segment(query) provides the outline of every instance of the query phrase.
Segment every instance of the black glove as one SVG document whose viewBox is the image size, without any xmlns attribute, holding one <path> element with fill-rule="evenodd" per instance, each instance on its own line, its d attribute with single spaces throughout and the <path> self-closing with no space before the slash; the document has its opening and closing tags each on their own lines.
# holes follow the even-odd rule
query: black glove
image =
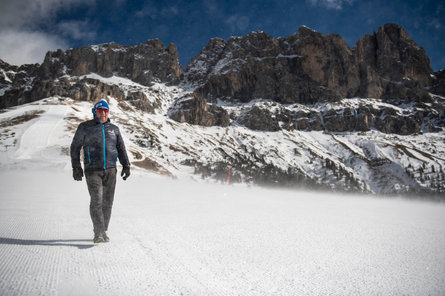
<svg viewBox="0 0 445 296">
<path fill-rule="evenodd" d="M 73 170 L 73 176 L 74 180 L 78 181 L 82 181 L 82 177 L 84 176 L 83 171 L 81 167 L 74 167 Z"/>
<path fill-rule="evenodd" d="M 123 178 L 123 180 L 126 180 L 130 175 L 130 167 L 128 166 L 124 166 L 122 170 L 121 175 Z"/>
</svg>

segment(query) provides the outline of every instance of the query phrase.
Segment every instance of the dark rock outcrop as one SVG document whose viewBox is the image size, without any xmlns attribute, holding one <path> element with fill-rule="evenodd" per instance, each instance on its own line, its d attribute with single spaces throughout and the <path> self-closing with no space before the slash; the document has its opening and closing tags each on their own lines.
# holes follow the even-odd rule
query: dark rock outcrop
<svg viewBox="0 0 445 296">
<path fill-rule="evenodd" d="M 378 32 L 371 35 L 367 35 L 358 41 L 354 48 L 354 55 L 360 74 L 360 89 L 356 96 L 367 97 L 380 98 L 393 101 L 407 101 L 428 99 L 428 94 L 423 88 L 430 86 L 432 81 L 431 77 L 432 71 L 429 58 L 423 48 L 419 47 L 402 28 L 394 24 L 387 24 L 379 28 Z"/>
<path fill-rule="evenodd" d="M 232 119 L 237 123 L 245 126 L 253 130 L 265 131 L 294 130 L 311 131 L 346 132 L 378 130 L 384 133 L 406 135 L 428 132 L 434 132 L 441 131 L 445 125 L 444 105 L 440 102 L 440 98 L 434 98 L 434 103 L 416 106 L 412 104 L 402 108 L 374 100 L 370 101 L 361 99 L 361 102 L 344 100 L 332 106 L 328 103 L 311 106 L 284 106 L 278 103 L 263 102 L 257 103 L 250 107 L 245 107 L 240 113 Z"/>
<path fill-rule="evenodd" d="M 194 92 L 199 96 L 209 101 L 215 101 L 219 99 L 235 102 L 248 102 L 254 99 L 263 99 L 272 100 L 282 103 L 314 103 L 318 101 L 338 101 L 342 96 L 341 89 L 327 88 L 324 83 L 329 81 L 330 77 L 319 77 L 311 72 L 313 61 L 306 58 L 298 53 L 294 47 L 302 45 L 300 41 L 282 38 L 276 39 L 263 32 L 254 32 L 244 37 L 233 37 L 227 42 L 220 39 L 213 39 L 189 65 L 186 72 L 186 80 L 199 87 Z M 339 48 L 347 43 L 333 42 L 333 52 L 340 52 L 334 59 L 341 59 L 345 56 L 350 56 Z M 324 43 L 319 40 L 320 49 Z M 321 34 L 317 33 L 317 37 L 323 38 Z M 309 29 L 303 28 L 299 31 L 305 31 Z M 345 75 L 337 75 L 342 78 Z M 341 38 L 336 36 L 336 40 Z"/>
<path fill-rule="evenodd" d="M 154 39 L 133 47 L 131 46 L 124 46 L 114 43 L 70 49 L 65 51 L 59 50 L 52 52 L 48 52 L 42 65 L 39 70 L 39 78 L 43 80 L 55 79 L 65 75 L 79 76 L 91 73 L 95 73 L 105 77 L 110 77 L 114 75 L 128 78 L 143 85 L 149 85 L 155 81 L 160 81 L 172 84 L 178 84 L 182 77 L 182 69 L 179 63 L 177 49 L 175 45 L 171 44 L 166 48 L 160 40 Z"/>
<path fill-rule="evenodd" d="M 432 82 L 430 62 L 424 50 L 416 44 L 402 28 L 394 24 L 388 24 L 379 28 L 378 32 L 360 39 L 352 50 L 341 36 L 334 34 L 323 35 L 306 27 L 301 27 L 297 34 L 276 39 L 263 32 L 253 32 L 247 36 L 230 38 L 227 42 L 220 39 L 213 39 L 189 65 L 185 73 L 186 79 L 197 87 L 195 93 L 208 101 L 219 99 L 238 102 L 246 102 L 256 99 L 266 99 L 284 103 L 310 103 L 330 101 L 336 101 L 344 97 L 369 97 L 391 101 L 405 102 L 414 100 L 421 101 L 430 99 L 425 87 L 430 87 Z"/>
<path fill-rule="evenodd" d="M 30 93 L 31 101 L 53 96 L 69 97 L 79 101 L 89 101 L 93 102 L 110 96 L 120 100 L 125 99 L 125 94 L 118 86 L 106 84 L 96 79 L 85 78 L 73 83 L 69 79 L 65 78 L 64 79 L 54 80 L 37 81 Z"/>
<path fill-rule="evenodd" d="M 442 70 L 435 72 L 433 76 L 434 78 L 432 82 L 432 87 L 431 85 L 430 91 L 435 94 L 442 95 L 440 96 L 445 96 L 445 69 L 442 69 Z"/>
<path fill-rule="evenodd" d="M 228 126 L 230 122 L 229 116 L 226 110 L 221 107 L 211 104 L 207 104 L 201 97 L 188 97 L 182 98 L 176 102 L 169 110 L 169 117 L 179 122 L 186 122 L 192 124 L 204 126 Z"/>
<path fill-rule="evenodd" d="M 178 60 L 178 53 L 175 45 L 171 44 L 166 48 L 160 40 L 155 39 L 136 46 L 123 46 L 113 43 L 70 49 L 65 51 L 61 50 L 48 52 L 42 65 L 24 65 L 20 67 L 10 65 L 0 60 L 0 108 L 8 107 L 30 102 L 50 96 L 69 96 L 77 100 L 95 100 L 110 95 L 119 98 L 123 97 L 123 91 L 118 87 L 91 80 L 78 80 L 79 76 L 95 73 L 104 77 L 110 77 L 114 75 L 127 78 L 143 85 L 150 85 L 154 82 L 161 82 L 169 84 L 179 84 L 184 74 Z M 129 100 L 144 111 L 152 112 L 156 106 L 144 99 L 142 94 L 130 94 Z M 75 84 L 67 80 L 70 77 L 74 77 Z M 84 83 L 90 83 L 89 87 Z"/>
<path fill-rule="evenodd" d="M 332 34 L 325 35 L 302 26 L 296 34 L 286 37 L 275 38 L 263 32 L 253 32 L 247 36 L 230 38 L 227 42 L 221 39 L 213 39 L 188 66 L 185 73 L 185 80 L 195 87 L 194 96 L 208 102 L 245 103 L 255 100 L 275 102 L 280 105 L 273 111 L 253 105 L 245 110 L 233 120 L 254 130 L 273 131 L 284 129 L 323 130 L 339 132 L 348 131 L 367 131 L 374 128 L 386 133 L 409 134 L 440 129 L 442 120 L 440 111 L 431 113 L 426 117 L 418 115 L 425 110 L 440 110 L 441 104 L 431 97 L 430 92 L 440 94 L 445 91 L 444 75 L 441 71 L 433 75 L 427 53 L 411 39 L 404 29 L 394 24 L 386 24 L 371 35 L 367 34 L 351 49 L 340 35 Z M 334 110 L 329 107 L 322 112 L 291 111 L 283 106 L 294 103 L 310 106 L 317 104 L 335 103 L 346 97 L 370 98 L 391 104 L 384 108 L 375 108 L 369 105 L 354 108 L 346 107 Z M 394 111 L 400 104 L 413 104 L 415 114 L 400 114 Z"/>
<path fill-rule="evenodd" d="M 20 67 L 9 64 L 0 59 L 0 108 L 3 108 L 13 106 L 30 102 L 30 98 L 28 94 L 29 91 L 32 87 L 33 82 L 37 74 L 39 64 L 28 64 L 20 66 Z"/>
</svg>

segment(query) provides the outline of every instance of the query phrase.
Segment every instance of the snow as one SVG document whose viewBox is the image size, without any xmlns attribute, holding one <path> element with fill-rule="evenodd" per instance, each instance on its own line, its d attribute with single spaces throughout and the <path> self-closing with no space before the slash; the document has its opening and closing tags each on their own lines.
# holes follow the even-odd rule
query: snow
<svg viewBox="0 0 445 296">
<path fill-rule="evenodd" d="M 78 123 L 91 117 L 91 103 L 57 98 L 48 99 L 5 110 L 0 116 L 0 263 L 0 295 L 359 295 L 445 295 L 445 204 L 432 201 L 350 195 L 337 195 L 320 192 L 290 191 L 192 181 L 190 169 L 178 165 L 193 153 L 200 153 L 202 158 L 216 161 L 221 157 L 215 150 L 215 143 L 229 155 L 235 144 L 275 162 L 277 166 L 291 165 L 314 174 L 320 169 L 312 162 L 314 155 L 335 160 L 339 164 L 353 155 L 383 157 L 408 161 L 395 153 L 394 142 L 413 148 L 409 152 L 426 161 L 427 149 L 418 152 L 419 143 L 434 141 L 429 135 L 406 137 L 392 135 L 384 136 L 374 131 L 364 135 L 293 131 L 258 133 L 239 126 L 203 128 L 166 120 L 163 113 L 147 116 L 137 111 L 126 113 L 120 109 L 118 100 L 109 97 L 112 120 L 120 126 L 132 161 L 137 153 L 156 161 L 179 178 L 175 180 L 150 173 L 133 165 L 131 178 L 124 182 L 119 177 L 109 234 L 112 242 L 95 246 L 92 242 L 92 227 L 89 215 L 89 198 L 85 182 L 72 181 L 68 148 Z M 135 144 L 139 136 L 148 133 L 162 144 L 156 148 L 144 149 Z M 362 178 L 371 176 L 362 162 L 347 168 Z M 13 121 L 27 114 L 36 116 L 22 122 Z M 159 96 L 170 90 L 158 84 Z M 443 157 L 443 151 L 439 150 L 434 157 Z"/>
<path fill-rule="evenodd" d="M 89 199 L 85 182 L 72 181 L 70 169 L 55 168 L 48 170 L 17 170 L 0 172 L 2 191 L 0 202 L 0 294 L 7 295 L 273 295 L 444 295 L 445 289 L 445 205 L 432 202 L 407 200 L 335 195 L 297 191 L 272 190 L 241 186 L 213 185 L 193 182 L 176 181 L 137 171 L 126 182 L 119 179 L 109 234 L 112 242 L 93 246 L 91 224 L 88 212 Z"/>
<path fill-rule="evenodd" d="M 6 92 L 7 91 L 12 87 L 9 85 L 5 87 L 0 89 L 0 97 L 4 95 Z"/>
<path fill-rule="evenodd" d="M 51 154 L 45 153 L 41 153 L 42 150 L 46 148 L 57 146 L 61 148 L 64 142 L 60 142 L 61 138 L 60 135 L 63 131 L 63 123 L 65 114 L 69 111 L 69 106 L 65 105 L 49 105 L 42 108 L 45 112 L 46 116 L 38 118 L 35 123 L 25 130 L 20 139 L 19 147 L 15 154 L 16 159 L 31 159 L 33 158 L 41 160 L 43 158 L 52 157 Z"/>
<path fill-rule="evenodd" d="M 11 83 L 12 83 L 11 79 L 8 77 L 6 72 L 2 69 L 1 68 L 1 72 L 3 76 L 5 81 Z"/>
<path fill-rule="evenodd" d="M 430 186 L 429 180 L 420 178 L 419 169 L 424 167 L 427 175 L 434 166 L 439 173 L 445 165 L 445 153 L 443 145 L 444 133 L 429 133 L 406 136 L 384 134 L 377 131 L 372 131 L 361 133 L 332 133 L 321 131 L 293 131 L 263 132 L 253 131 L 236 124 L 226 127 L 202 127 L 176 122 L 168 118 L 167 113 L 173 101 L 187 98 L 187 92 L 179 87 L 172 87 L 157 83 L 150 87 L 142 87 L 125 78 L 117 77 L 106 78 L 91 74 L 91 78 L 100 79 L 105 82 L 119 85 L 125 91 L 143 90 L 150 101 L 156 101 L 162 105 L 153 115 L 141 112 L 126 102 L 120 102 L 112 97 L 108 98 L 112 110 L 110 119 L 119 126 L 127 143 L 131 161 L 149 159 L 158 165 L 160 169 L 176 177 L 199 177 L 190 175 L 194 168 L 185 164 L 191 159 L 197 158 L 204 164 L 226 163 L 229 158 L 236 159 L 241 152 L 247 160 L 253 162 L 262 159 L 286 172 L 290 168 L 295 169 L 321 183 L 331 185 L 337 183 L 331 171 L 326 171 L 325 160 L 353 176 L 360 184 L 368 184 L 367 190 L 363 185 L 363 190 L 379 193 L 394 191 L 393 183 L 405 184 L 400 188 L 414 188 Z M 53 154 L 66 155 L 75 129 L 80 122 L 91 118 L 91 103 L 55 97 L 8 109 L 0 115 L 0 163 L 1 169 L 34 165 L 34 159 L 44 159 L 47 166 L 67 166 L 66 161 L 54 158 Z M 272 103 L 257 101 L 250 103 L 224 107 L 231 113 L 235 113 L 253 105 L 264 106 L 270 109 L 279 108 Z M 388 167 L 382 168 L 389 173 L 382 179 L 380 166 L 386 163 L 394 163 L 393 168 L 402 175 L 396 175 L 390 172 Z M 27 114 L 38 114 L 37 118 L 12 125 L 8 123 Z M 317 110 L 323 106 L 304 107 L 297 105 L 288 105 L 289 110 Z M 407 175 L 407 171 L 417 177 L 415 182 Z M 377 163 L 377 167 L 370 165 L 370 161 Z"/>
</svg>

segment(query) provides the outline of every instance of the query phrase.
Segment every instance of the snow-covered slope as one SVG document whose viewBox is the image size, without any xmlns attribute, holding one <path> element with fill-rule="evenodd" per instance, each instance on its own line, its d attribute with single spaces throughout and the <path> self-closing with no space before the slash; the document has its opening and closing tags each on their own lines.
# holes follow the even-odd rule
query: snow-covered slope
<svg viewBox="0 0 445 296">
<path fill-rule="evenodd" d="M 68 169 L 49 167 L 23 170 L 0 170 L 0 181 L 2 192 L 0 196 L 0 295 L 125 295 L 188 295 L 192 296 L 223 295 L 426 295 L 445 295 L 445 205 L 437 202 L 334 195 L 296 191 L 271 190 L 239 185 L 232 186 L 179 181 L 137 171 L 125 182 L 119 179 L 109 232 L 111 243 L 92 245 L 92 227 L 88 211 L 89 199 L 85 182 L 74 182 Z"/>
<path fill-rule="evenodd" d="M 291 131 L 257 132 L 235 124 L 226 128 L 195 126 L 170 120 L 166 114 L 173 101 L 188 94 L 187 90 L 161 84 L 145 87 L 120 77 L 104 79 L 97 75 L 89 77 L 120 86 L 124 91 L 141 90 L 160 107 L 152 114 L 141 112 L 127 101 L 108 98 L 111 108 L 110 117 L 123 133 L 132 163 L 132 176 L 126 181 L 118 180 L 116 196 L 109 232 L 112 243 L 93 245 L 88 206 L 89 198 L 85 183 L 72 181 L 69 154 L 69 147 L 75 130 L 80 122 L 91 118 L 91 102 L 76 101 L 70 98 L 54 97 L 3 110 L 0 117 L 0 295 L 337 295 L 443 295 L 445 291 L 445 219 L 444 203 L 394 198 L 390 199 L 350 195 L 344 196 L 298 190 L 274 190 L 241 184 L 260 180 L 293 184 L 345 188 L 379 193 L 403 191 L 408 188 L 429 188 L 434 180 L 425 177 L 441 172 L 444 162 L 443 132 L 402 137 L 378 132 L 340 133 Z M 306 178 L 299 183 L 286 179 L 293 171 L 305 174 Z M 226 185 L 228 166 L 232 166 L 231 186 Z M 231 112 L 241 112 L 241 106 L 223 106 Z M 200 179 L 219 180 L 224 184 L 211 184 Z"/>
<path fill-rule="evenodd" d="M 232 124 L 227 127 L 204 127 L 175 122 L 168 117 L 168 110 L 174 101 L 189 94 L 185 88 L 158 84 L 148 87 L 120 77 L 105 78 L 91 73 L 88 78 L 98 79 L 107 84 L 117 85 L 126 93 L 139 90 L 159 106 L 153 115 L 140 111 L 128 101 L 108 97 L 111 107 L 110 119 L 122 129 L 133 166 L 169 176 L 226 181 L 229 167 L 233 168 L 231 182 L 259 183 L 263 184 L 359 191 L 377 193 L 430 192 L 444 192 L 445 144 L 445 132 L 427 133 L 405 136 L 383 133 L 378 131 L 337 133 L 322 131 L 288 131 L 266 132 L 254 131 L 238 124 Z M 0 115 L 0 165 L 2 169 L 15 167 L 42 166 L 60 166 L 69 169 L 69 146 L 75 130 L 80 122 L 91 118 L 91 102 L 74 101 L 70 98 L 51 97 L 46 99 L 4 110 Z M 285 107 L 307 112 L 324 108 L 336 109 L 339 105 L 347 106 L 362 103 L 363 99 L 346 99 L 334 105 L 294 105 Z M 277 106 L 269 102 L 255 101 L 250 103 L 234 105 L 220 104 L 231 114 L 238 114 L 251 105 L 255 105 L 271 110 Z M 383 104 L 375 100 L 374 105 Z"/>
</svg>

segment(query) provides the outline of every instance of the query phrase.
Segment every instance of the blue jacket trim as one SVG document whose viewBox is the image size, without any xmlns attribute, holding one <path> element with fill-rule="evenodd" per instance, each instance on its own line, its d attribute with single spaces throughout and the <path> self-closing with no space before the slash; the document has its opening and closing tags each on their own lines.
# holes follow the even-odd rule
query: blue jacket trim
<svg viewBox="0 0 445 296">
<path fill-rule="evenodd" d="M 104 125 L 101 123 L 102 128 L 103 140 L 103 144 L 104 160 L 104 169 L 106 169 L 106 146 L 105 131 Z"/>
</svg>

